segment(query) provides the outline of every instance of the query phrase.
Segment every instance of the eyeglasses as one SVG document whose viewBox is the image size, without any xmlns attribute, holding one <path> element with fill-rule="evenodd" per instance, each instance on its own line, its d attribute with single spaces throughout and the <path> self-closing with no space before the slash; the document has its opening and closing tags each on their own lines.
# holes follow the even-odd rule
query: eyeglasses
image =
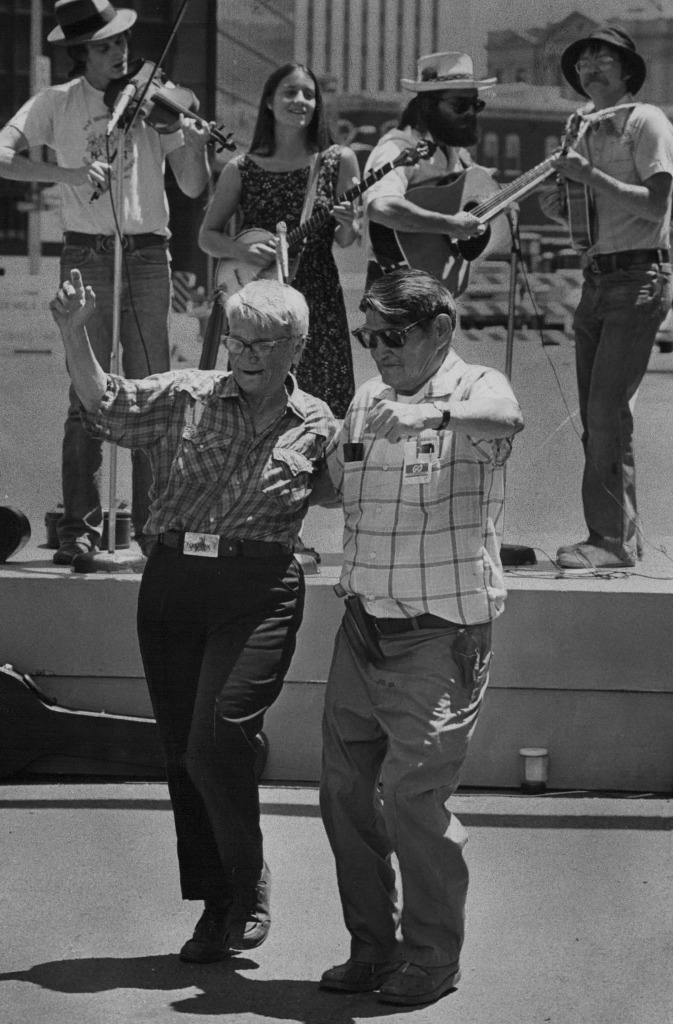
<svg viewBox="0 0 673 1024">
<path fill-rule="evenodd" d="M 389 348 L 402 348 L 408 339 L 407 334 L 413 328 L 434 318 L 435 317 L 426 317 L 409 325 L 402 329 L 390 328 L 371 329 L 364 326 L 353 329 L 351 333 L 365 349 L 372 349 L 382 342 Z"/>
<path fill-rule="evenodd" d="M 268 355 L 279 342 L 291 340 L 296 336 L 289 336 L 272 340 L 268 339 L 261 339 L 248 342 L 231 335 L 225 335 L 223 339 L 226 348 L 232 355 L 239 355 L 246 349 L 251 350 L 255 356 L 259 357 L 264 355 Z"/>
<path fill-rule="evenodd" d="M 457 115 L 461 115 L 467 112 L 471 109 L 477 113 L 483 110 L 486 105 L 485 101 L 475 97 L 457 97 L 453 98 L 444 98 L 441 102 L 450 106 L 453 112 Z"/>
<path fill-rule="evenodd" d="M 596 57 L 587 57 L 579 59 L 574 66 L 575 70 L 579 74 L 596 68 L 602 71 L 607 71 L 615 63 L 617 63 L 617 59 L 608 55 L 603 55 Z"/>
</svg>

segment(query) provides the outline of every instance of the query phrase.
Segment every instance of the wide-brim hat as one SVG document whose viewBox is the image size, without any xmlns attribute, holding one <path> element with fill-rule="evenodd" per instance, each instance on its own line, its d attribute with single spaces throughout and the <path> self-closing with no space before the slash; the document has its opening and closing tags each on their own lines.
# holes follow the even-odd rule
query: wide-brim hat
<svg viewBox="0 0 673 1024">
<path fill-rule="evenodd" d="M 415 92 L 424 92 L 440 90 L 486 89 L 491 87 L 497 82 L 497 78 L 475 80 L 472 59 L 468 54 L 460 52 L 439 52 L 419 57 L 417 64 L 417 78 L 413 80 L 409 79 L 402 79 L 401 84 L 404 89 Z"/>
<path fill-rule="evenodd" d="M 56 45 L 68 46 L 91 41 L 101 40 L 128 31 L 137 19 L 137 13 L 131 9 L 123 8 L 116 9 L 106 0 L 57 0 L 53 12 L 59 25 L 49 33 L 47 40 Z"/>
<path fill-rule="evenodd" d="M 647 72 L 645 63 L 641 55 L 637 53 L 634 41 L 621 29 L 611 26 L 602 26 L 593 31 L 589 36 L 578 40 L 568 46 L 561 56 L 561 67 L 564 77 L 576 92 L 584 96 L 589 96 L 582 87 L 575 65 L 582 51 L 591 43 L 606 43 L 620 52 L 624 67 L 629 76 L 629 92 L 635 94 L 639 91 L 645 80 Z"/>
</svg>

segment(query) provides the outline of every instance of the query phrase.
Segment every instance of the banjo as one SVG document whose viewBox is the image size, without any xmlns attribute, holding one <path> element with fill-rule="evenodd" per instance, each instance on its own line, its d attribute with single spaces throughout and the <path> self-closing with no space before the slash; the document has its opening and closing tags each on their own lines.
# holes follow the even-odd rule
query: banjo
<svg viewBox="0 0 673 1024">
<path fill-rule="evenodd" d="M 437 145 L 429 140 L 421 140 L 414 148 L 402 151 L 394 160 L 367 174 L 365 178 L 338 197 L 332 206 L 318 210 L 306 220 L 293 229 L 287 230 L 286 241 L 288 249 L 307 238 L 310 234 L 330 219 L 334 205 L 352 201 L 361 195 L 373 184 L 396 167 L 403 166 L 412 166 L 421 160 L 431 157 Z M 252 280 L 277 276 L 273 258 L 265 268 L 241 258 L 220 258 L 216 266 L 214 286 L 227 294 L 234 293 Z M 260 228 L 252 228 L 241 231 L 235 238 L 237 242 L 244 241 L 249 244 L 277 239 L 277 235 Z M 292 279 L 302 251 L 290 261 L 289 279 Z"/>
</svg>

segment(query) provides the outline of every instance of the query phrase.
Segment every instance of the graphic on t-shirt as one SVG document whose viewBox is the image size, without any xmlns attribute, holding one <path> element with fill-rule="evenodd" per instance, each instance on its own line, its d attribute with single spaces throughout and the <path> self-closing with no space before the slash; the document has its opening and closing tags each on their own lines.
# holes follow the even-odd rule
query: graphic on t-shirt
<svg viewBox="0 0 673 1024">
<path fill-rule="evenodd" d="M 113 164 L 116 157 L 119 133 L 115 132 L 110 139 L 106 136 L 107 117 L 97 117 L 84 122 L 83 129 L 85 140 L 85 148 L 84 163 L 90 165 L 97 160 Z M 126 133 L 124 137 L 125 146 L 124 153 L 124 177 L 129 179 L 134 156 L 133 128 L 130 133 Z"/>
</svg>

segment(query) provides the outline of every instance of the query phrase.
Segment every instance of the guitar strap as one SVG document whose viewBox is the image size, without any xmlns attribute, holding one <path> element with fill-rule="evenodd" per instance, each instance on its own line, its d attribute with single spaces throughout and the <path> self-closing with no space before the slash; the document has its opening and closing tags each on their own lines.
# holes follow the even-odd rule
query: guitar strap
<svg viewBox="0 0 673 1024">
<path fill-rule="evenodd" d="M 300 218 L 300 225 L 310 218 L 317 193 L 317 188 L 322 154 L 318 152 L 313 156 L 308 176 L 305 196 Z M 293 260 L 288 277 L 288 284 L 291 284 L 297 272 L 303 251 L 307 241 L 307 236 L 302 241 L 299 251 Z"/>
</svg>

